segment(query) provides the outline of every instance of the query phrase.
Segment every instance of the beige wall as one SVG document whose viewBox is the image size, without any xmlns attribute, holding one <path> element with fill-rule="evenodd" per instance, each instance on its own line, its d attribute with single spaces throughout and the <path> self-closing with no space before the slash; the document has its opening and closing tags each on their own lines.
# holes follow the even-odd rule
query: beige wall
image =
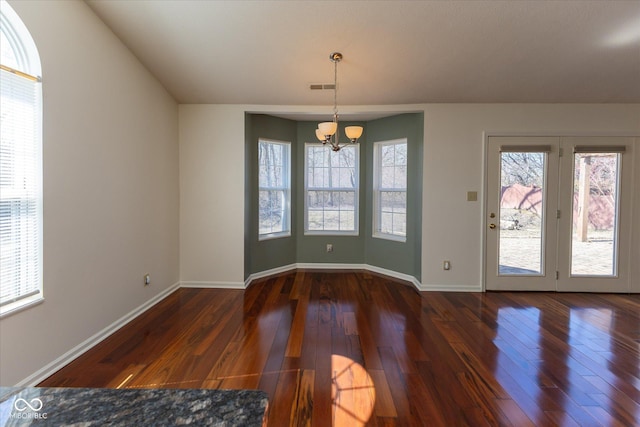
<svg viewBox="0 0 640 427">
<path fill-rule="evenodd" d="M 425 106 L 425 120 L 422 273 L 422 283 L 425 288 L 464 289 L 480 290 L 483 282 L 482 277 L 483 193 L 483 150 L 485 133 L 524 135 L 608 135 L 631 134 L 640 135 L 640 105 L 502 104 L 434 104 Z M 466 191 L 478 191 L 478 202 L 466 202 Z M 640 209 L 635 209 L 634 216 L 635 229 L 640 228 Z M 442 269 L 442 260 L 451 260 L 452 268 L 449 272 Z M 640 172 L 640 164 L 636 155 L 635 167 L 636 175 Z M 640 279 L 636 270 L 635 283 Z M 638 242 L 636 237 L 635 244 L 637 250 Z"/>
<path fill-rule="evenodd" d="M 634 225 L 632 237 L 632 241 L 631 260 L 630 264 L 632 269 L 631 276 L 631 292 L 640 293 L 640 137 L 636 137 L 634 149 L 635 157 L 635 166 L 634 175 L 635 181 L 633 194 L 634 202 Z M 637 121 L 640 122 L 640 117 Z"/>
<path fill-rule="evenodd" d="M 208 282 L 213 285 L 237 287 L 243 286 L 244 246 L 244 108 L 236 106 L 191 105 L 181 105 L 179 109 L 180 135 L 180 230 L 181 282 Z"/>
<path fill-rule="evenodd" d="M 11 1 L 11 5 L 28 27 L 38 47 L 42 62 L 44 107 L 43 125 L 44 205 L 44 303 L 0 320 L 0 385 L 13 385 L 28 377 L 126 314 L 145 303 L 179 280 L 178 223 L 179 201 L 177 104 L 150 74 L 104 25 L 82 1 Z M 151 273 L 152 284 L 145 288 L 142 281 L 145 273 Z"/>
</svg>

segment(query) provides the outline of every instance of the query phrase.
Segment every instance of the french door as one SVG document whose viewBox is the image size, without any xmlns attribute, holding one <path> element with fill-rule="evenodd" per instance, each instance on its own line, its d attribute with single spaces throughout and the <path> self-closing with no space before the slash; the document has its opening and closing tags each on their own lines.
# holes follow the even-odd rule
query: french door
<svg viewBox="0 0 640 427">
<path fill-rule="evenodd" d="M 485 244 L 485 289 L 492 290 L 607 292 L 628 292 L 631 233 L 632 138 L 616 137 L 488 137 L 487 152 Z"/>
</svg>

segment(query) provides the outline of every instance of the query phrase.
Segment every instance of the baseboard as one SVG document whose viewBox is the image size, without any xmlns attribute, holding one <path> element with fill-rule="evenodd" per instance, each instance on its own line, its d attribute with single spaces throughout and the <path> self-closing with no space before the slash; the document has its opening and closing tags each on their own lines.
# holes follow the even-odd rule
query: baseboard
<svg viewBox="0 0 640 427">
<path fill-rule="evenodd" d="M 26 378 L 15 385 L 19 387 L 27 387 L 36 385 L 50 376 L 92 348 L 159 302 L 180 287 L 179 281 L 158 294 L 146 302 L 114 322 L 53 361 Z"/>
<path fill-rule="evenodd" d="M 245 289 L 245 284 L 242 282 L 231 282 L 209 281 L 184 281 L 180 283 L 180 288 L 205 288 L 228 289 Z"/>
<path fill-rule="evenodd" d="M 388 276 L 411 283 L 416 289 L 421 290 L 421 284 L 419 280 L 415 277 L 410 275 L 390 270 L 375 266 L 370 265 L 366 265 L 365 269 L 370 271 Z"/>
<path fill-rule="evenodd" d="M 397 272 L 379 267 L 366 264 L 353 264 L 331 263 L 297 263 L 257 273 L 251 274 L 245 283 L 245 287 L 248 287 L 253 280 L 269 276 L 296 269 L 312 269 L 335 270 L 365 270 L 385 275 L 390 277 L 409 282 L 419 290 L 420 290 L 420 282 L 413 276 L 406 274 Z"/>
<path fill-rule="evenodd" d="M 262 278 L 271 276 L 286 272 L 293 270 L 297 268 L 297 264 L 290 264 L 288 265 L 279 267 L 252 274 L 246 279 L 244 283 L 244 287 L 246 288 L 250 285 L 252 281 Z"/>
<path fill-rule="evenodd" d="M 297 263 L 295 268 L 304 269 L 323 269 L 332 270 L 336 269 L 340 270 L 357 270 L 368 269 L 368 264 L 360 264 L 338 263 Z"/>
<path fill-rule="evenodd" d="M 421 284 L 418 290 L 426 292 L 483 292 L 482 285 L 455 285 L 433 284 Z"/>
</svg>

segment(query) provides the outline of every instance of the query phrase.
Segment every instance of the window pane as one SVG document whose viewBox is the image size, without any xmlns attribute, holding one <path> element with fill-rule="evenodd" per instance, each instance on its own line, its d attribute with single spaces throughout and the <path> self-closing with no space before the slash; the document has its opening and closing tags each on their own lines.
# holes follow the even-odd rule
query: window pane
<svg viewBox="0 0 640 427">
<path fill-rule="evenodd" d="M 286 172 L 288 169 L 288 165 L 284 164 L 288 161 L 288 157 L 285 152 L 289 147 L 281 143 L 272 143 L 264 141 L 260 141 L 258 154 L 259 162 L 259 186 L 271 188 L 278 187 L 282 187 L 286 178 Z"/>
<path fill-rule="evenodd" d="M 406 188 L 407 184 L 407 167 L 405 166 L 397 166 L 394 171 L 394 183 L 393 188 L 397 188 L 398 189 L 402 188 Z"/>
<path fill-rule="evenodd" d="M 499 240 L 499 275 L 543 275 L 543 236 L 542 229 L 543 225 L 544 179 L 545 170 L 546 154 L 542 152 L 502 152 L 501 157 L 501 190 Z"/>
<path fill-rule="evenodd" d="M 616 253 L 617 242 L 618 206 L 618 176 L 620 156 L 616 153 L 576 153 L 575 158 L 573 202 L 572 254 L 571 263 L 571 275 L 614 276 L 617 270 Z"/>
<path fill-rule="evenodd" d="M 401 236 L 406 235 L 406 192 L 380 192 L 380 205 L 381 215 L 380 232 L 384 233 L 400 235 Z"/>
<path fill-rule="evenodd" d="M 352 231 L 355 227 L 355 193 L 351 191 L 308 191 L 307 203 L 308 223 L 308 230 L 325 231 Z"/>
<path fill-rule="evenodd" d="M 286 220 L 285 211 L 286 207 L 285 200 L 286 200 L 284 191 L 276 190 L 271 191 L 259 191 L 259 233 L 262 234 L 277 233 L 286 231 Z"/>
</svg>

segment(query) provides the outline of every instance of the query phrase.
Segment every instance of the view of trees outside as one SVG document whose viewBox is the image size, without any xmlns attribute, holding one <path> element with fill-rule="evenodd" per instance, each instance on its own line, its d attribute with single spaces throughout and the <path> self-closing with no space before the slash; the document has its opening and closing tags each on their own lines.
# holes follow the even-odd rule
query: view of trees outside
<svg viewBox="0 0 640 427">
<path fill-rule="evenodd" d="M 535 187 L 542 188 L 544 180 L 544 165 L 545 157 L 544 153 L 538 152 L 504 152 L 502 155 L 502 172 L 501 181 L 503 188 L 515 184 L 526 186 L 530 185 Z"/>
<path fill-rule="evenodd" d="M 618 153 L 575 153 L 574 159 L 573 207 L 572 236 L 572 262 L 571 273 L 577 275 L 615 275 L 615 260 L 616 222 L 619 157 Z"/>
<path fill-rule="evenodd" d="M 285 143 L 260 140 L 258 146 L 259 180 L 259 235 L 288 232 L 290 231 L 290 143 Z"/>
<path fill-rule="evenodd" d="M 406 237 L 406 221 L 407 211 L 406 207 L 407 195 L 407 144 L 405 139 L 403 142 L 378 143 L 376 153 L 376 166 L 380 169 L 375 172 L 376 187 L 374 196 L 377 209 L 377 218 L 376 231 L 380 233 Z"/>
<path fill-rule="evenodd" d="M 543 190 L 546 153 L 538 152 L 502 152 L 501 157 L 501 202 L 499 218 L 500 222 L 499 261 L 499 274 L 542 274 L 542 263 L 543 241 L 542 229 L 543 203 Z"/>
<path fill-rule="evenodd" d="M 352 232 L 357 231 L 357 222 L 359 159 L 359 151 L 357 145 L 344 146 L 340 151 L 333 151 L 323 145 L 306 144 L 306 207 L 307 211 L 306 220 L 306 231 L 341 231 Z"/>
<path fill-rule="evenodd" d="M 571 273 L 575 275 L 615 275 L 615 264 L 616 223 L 619 153 L 576 153 L 574 158 L 572 226 Z M 542 274 L 543 234 L 543 218 L 545 154 L 540 152 L 502 152 L 501 157 L 501 183 L 499 261 L 501 274 Z"/>
</svg>

